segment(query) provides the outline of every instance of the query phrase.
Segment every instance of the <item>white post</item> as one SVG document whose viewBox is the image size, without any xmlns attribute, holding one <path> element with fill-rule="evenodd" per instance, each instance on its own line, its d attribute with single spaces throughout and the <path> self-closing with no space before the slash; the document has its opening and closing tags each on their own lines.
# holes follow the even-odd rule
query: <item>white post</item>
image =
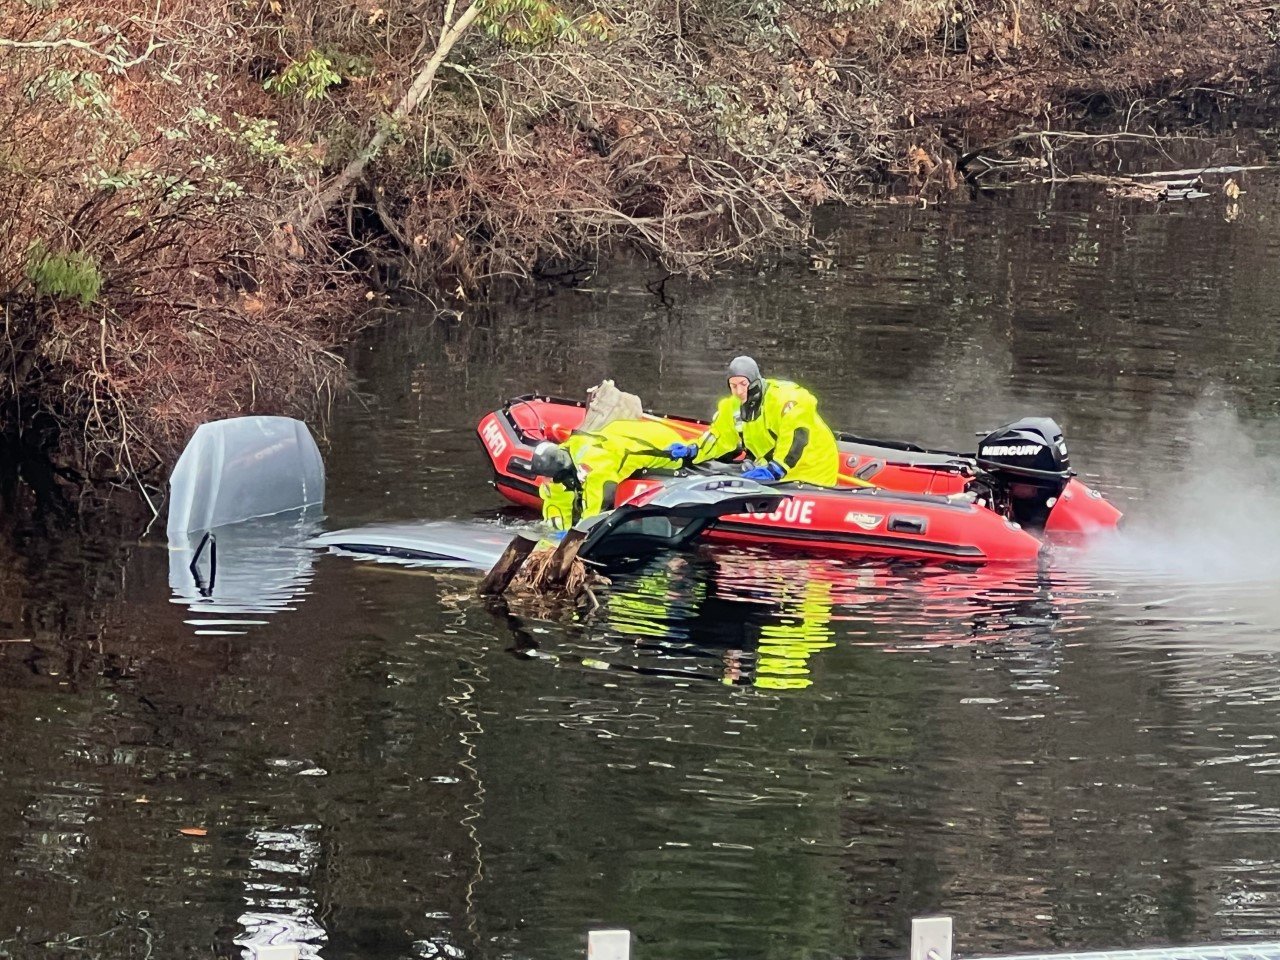
<svg viewBox="0 0 1280 960">
<path fill-rule="evenodd" d="M 630 960 L 630 931 L 623 929 L 618 930 L 599 930 L 589 931 L 587 956 L 588 960 Z"/>
<path fill-rule="evenodd" d="M 912 918 L 910 960 L 951 960 L 952 950 L 952 918 L 945 916 Z"/>
<path fill-rule="evenodd" d="M 297 943 L 264 943 L 260 945 L 256 943 L 249 948 L 253 951 L 253 960 L 297 960 L 303 955 Z"/>
<path fill-rule="evenodd" d="M 254 943 L 249 947 L 253 954 L 253 960 L 297 960 L 303 954 L 296 943 Z"/>
<path fill-rule="evenodd" d="M 264 945 L 251 945 L 253 960 L 300 960 L 300 947 L 296 944 L 266 944 Z"/>
</svg>

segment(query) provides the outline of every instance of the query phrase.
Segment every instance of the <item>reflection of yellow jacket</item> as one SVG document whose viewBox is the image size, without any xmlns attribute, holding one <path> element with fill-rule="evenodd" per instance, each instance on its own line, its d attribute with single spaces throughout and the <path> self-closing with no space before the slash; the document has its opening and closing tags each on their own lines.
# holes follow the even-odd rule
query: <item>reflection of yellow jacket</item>
<svg viewBox="0 0 1280 960">
<path fill-rule="evenodd" d="M 768 689 L 797 689 L 809 687 L 812 683 L 809 673 L 808 660 L 815 652 L 834 646 L 832 622 L 832 584 L 826 581 L 810 579 L 805 584 L 803 597 L 797 605 L 784 603 L 777 622 L 762 627 L 759 640 L 754 686 Z"/>
<path fill-rule="evenodd" d="M 663 561 L 656 561 L 652 569 L 608 593 L 605 612 L 610 629 L 625 637 L 649 637 L 665 640 L 688 640 L 689 622 L 706 595 L 706 583 L 684 571 L 685 561 L 671 557 Z"/>
<path fill-rule="evenodd" d="M 672 644 L 671 653 L 678 655 L 684 650 L 682 642 L 694 641 L 693 654 L 700 650 L 699 621 L 714 632 L 724 631 L 730 618 L 742 617 L 748 636 L 755 632 L 750 628 L 763 620 L 752 650 L 735 647 L 724 650 L 725 670 L 720 679 L 726 684 L 749 683 L 757 688 L 776 690 L 803 689 L 812 685 L 809 662 L 815 653 L 834 646 L 832 581 L 807 576 L 813 568 L 803 567 L 781 570 L 780 579 L 769 578 L 757 603 L 732 602 L 739 611 L 716 608 L 714 620 L 708 621 L 709 611 L 701 609 L 707 598 L 707 583 L 683 569 L 683 562 L 673 558 L 653 564 L 638 577 L 621 582 L 608 592 L 602 612 L 609 630 L 621 637 L 639 640 L 653 638 Z"/>
<path fill-rule="evenodd" d="M 718 458 L 742 448 L 762 464 L 772 462 L 783 469 L 783 479 L 832 486 L 836 485 L 839 468 L 839 453 L 834 434 L 818 414 L 816 400 L 810 392 L 789 381 L 765 379 L 760 415 L 749 421 L 741 419 L 741 403 L 734 395 L 721 400 L 711 425 L 700 440 L 696 462 Z"/>
<path fill-rule="evenodd" d="M 684 441 L 685 437 L 664 422 L 645 420 L 616 420 L 591 433 L 575 433 L 562 445 L 573 458 L 578 477 L 576 487 L 548 481 L 539 488 L 543 506 L 543 518 L 557 529 L 567 529 L 579 520 L 613 508 L 617 485 L 640 470 L 657 467 L 673 468 L 678 465 L 664 452 L 671 444 Z"/>
</svg>

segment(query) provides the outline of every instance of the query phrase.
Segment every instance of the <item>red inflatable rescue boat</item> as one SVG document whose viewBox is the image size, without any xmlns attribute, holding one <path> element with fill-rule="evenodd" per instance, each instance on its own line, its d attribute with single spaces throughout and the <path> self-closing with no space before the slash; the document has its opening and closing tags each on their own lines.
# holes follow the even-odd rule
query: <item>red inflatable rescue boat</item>
<svg viewBox="0 0 1280 960">
<path fill-rule="evenodd" d="M 704 535 L 709 539 L 785 546 L 809 551 L 842 552 L 972 564 L 1037 560 L 1047 543 L 1074 542 L 1117 527 L 1121 512 L 1073 475 L 1060 429 L 1050 418 L 1024 418 L 986 435 L 974 455 L 927 449 L 911 443 L 873 440 L 837 433 L 841 459 L 840 483 L 835 489 L 800 483 L 777 483 L 771 488 L 789 496 L 771 511 L 719 517 Z M 539 482 L 530 467 L 533 448 L 545 439 L 561 442 L 584 421 L 586 403 L 530 394 L 512 400 L 480 421 L 477 431 L 494 470 L 494 484 L 511 502 L 539 509 Z M 739 476 L 742 463 L 716 462 L 685 467 L 673 461 L 672 469 L 643 471 L 618 485 L 617 504 L 641 504 L 673 477 L 722 473 Z M 665 422 L 692 440 L 704 431 L 707 422 L 691 418 L 645 414 Z"/>
</svg>

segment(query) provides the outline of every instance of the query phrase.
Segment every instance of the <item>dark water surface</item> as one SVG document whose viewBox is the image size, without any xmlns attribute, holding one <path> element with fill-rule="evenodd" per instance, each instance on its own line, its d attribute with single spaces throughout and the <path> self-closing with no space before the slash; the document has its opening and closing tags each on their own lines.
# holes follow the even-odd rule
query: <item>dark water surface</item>
<svg viewBox="0 0 1280 960">
<path fill-rule="evenodd" d="M 595 617 L 527 608 L 494 615 L 470 597 L 473 579 L 274 550 L 271 530 L 222 559 L 272 554 L 274 575 L 240 571 L 244 603 L 188 604 L 172 596 L 163 539 L 94 525 L 38 534 L 18 523 L 0 546 L 0 957 L 239 957 L 246 943 L 295 942 L 322 958 L 506 957 L 550 960 L 581 955 L 588 927 L 629 926 L 638 959 L 889 957 L 904 954 L 912 915 L 949 912 L 963 953 L 1280 937 L 1280 431 L 1280 211 L 1276 180 L 1253 174 L 1233 215 L 1222 196 L 1165 207 L 1107 197 L 1093 188 L 998 193 L 940 209 L 894 206 L 836 214 L 826 226 L 835 268 L 784 267 L 698 286 L 667 283 L 668 309 L 643 286 L 654 274 L 621 270 L 537 305 L 477 311 L 459 324 L 411 317 L 372 334 L 352 359 L 364 397 L 339 408 L 323 445 L 330 477 L 325 526 L 417 517 L 511 520 L 490 486 L 472 426 L 505 396 L 537 389 L 574 394 L 608 374 L 659 410 L 709 412 L 727 359 L 742 350 L 816 390 L 830 422 L 860 432 L 971 447 L 975 430 L 1030 413 L 1062 422 L 1078 469 L 1130 514 L 1123 541 L 1085 556 L 1060 555 L 1044 574 L 955 570 L 733 551 L 662 559 L 616 581 Z"/>
</svg>

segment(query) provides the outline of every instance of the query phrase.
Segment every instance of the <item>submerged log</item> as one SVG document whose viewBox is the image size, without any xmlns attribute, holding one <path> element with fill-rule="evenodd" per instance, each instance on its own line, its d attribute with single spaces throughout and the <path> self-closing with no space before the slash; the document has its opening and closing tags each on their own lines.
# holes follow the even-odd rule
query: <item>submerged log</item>
<svg viewBox="0 0 1280 960">
<path fill-rule="evenodd" d="M 479 593 L 483 596 L 494 597 L 516 592 L 574 601 L 586 599 L 594 606 L 598 605 L 592 587 L 609 584 L 608 579 L 595 572 L 578 554 L 586 535 L 572 530 L 553 548 L 535 549 L 536 543 L 523 537 L 516 537 L 508 546 L 498 561 L 480 584 Z"/>
<path fill-rule="evenodd" d="M 578 558 L 578 554 L 586 535 L 578 530 L 569 530 L 559 543 L 552 555 L 549 565 L 549 571 L 545 581 L 545 587 L 553 589 L 565 587 L 575 571 L 575 562 Z M 583 566 L 582 573 L 586 572 Z"/>
<path fill-rule="evenodd" d="M 505 592 L 538 542 L 522 536 L 516 536 L 507 546 L 497 562 L 480 583 L 478 591 L 481 596 L 496 596 Z"/>
</svg>

